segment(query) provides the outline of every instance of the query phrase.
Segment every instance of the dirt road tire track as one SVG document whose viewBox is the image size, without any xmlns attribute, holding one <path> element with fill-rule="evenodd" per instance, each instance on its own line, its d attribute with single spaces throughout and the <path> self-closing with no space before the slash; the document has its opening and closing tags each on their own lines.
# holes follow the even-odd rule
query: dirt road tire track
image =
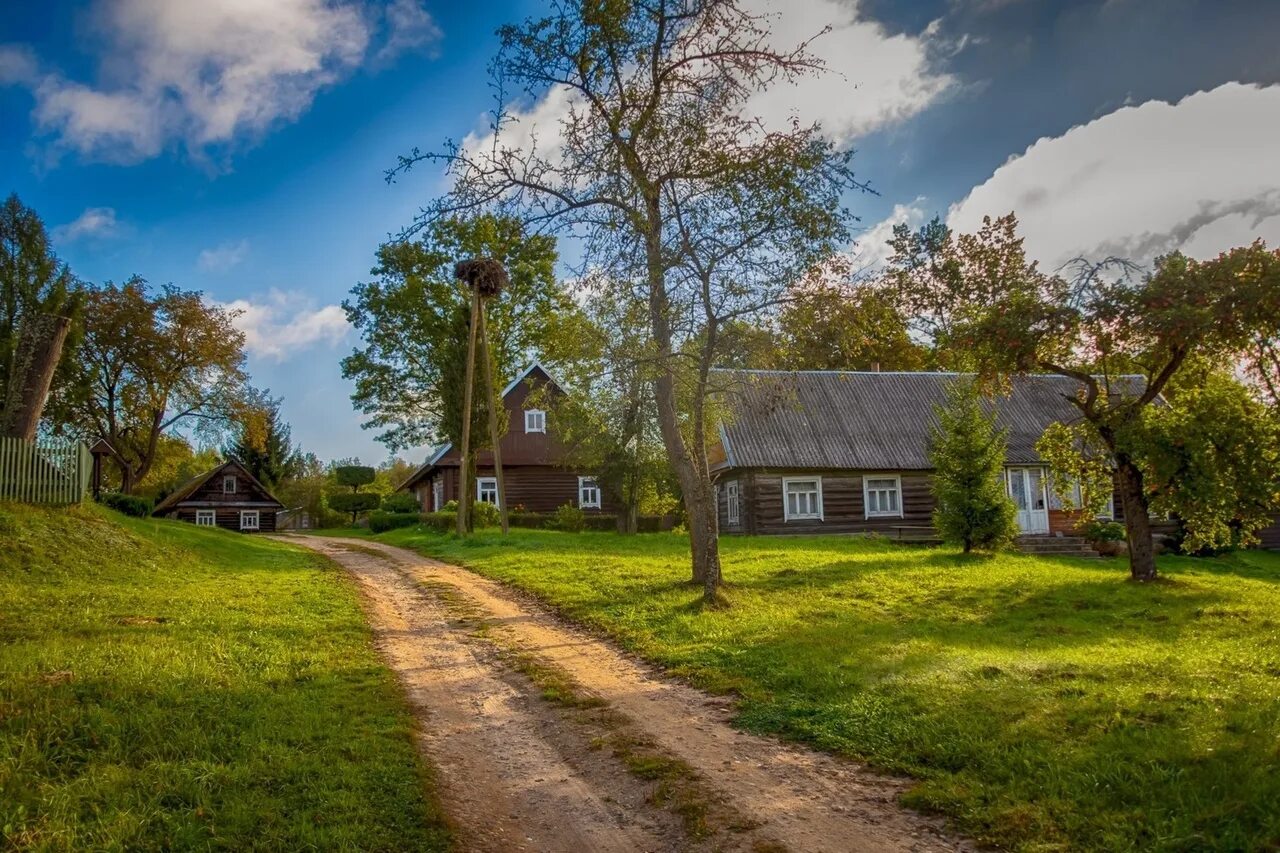
<svg viewBox="0 0 1280 853">
<path fill-rule="evenodd" d="M 576 851 L 781 848 L 794 851 L 933 851 L 974 849 L 945 832 L 941 821 L 904 809 L 897 801 L 906 784 L 849 762 L 733 729 L 729 703 L 664 677 L 604 641 L 567 624 L 530 599 L 478 574 L 381 543 L 317 537 L 288 537 L 290 541 L 326 554 L 359 580 L 381 651 L 403 682 L 421 726 L 424 750 L 438 771 L 443 803 L 467 849 Z M 515 686 L 500 659 L 477 652 L 474 640 L 447 618 L 443 604 L 428 591 L 442 583 L 478 612 L 502 643 L 562 671 L 632 725 L 663 752 L 690 765 L 730 807 L 756 823 L 752 830 L 693 844 L 669 815 L 648 803 L 647 788 L 586 743 L 577 750 L 562 711 Z"/>
</svg>

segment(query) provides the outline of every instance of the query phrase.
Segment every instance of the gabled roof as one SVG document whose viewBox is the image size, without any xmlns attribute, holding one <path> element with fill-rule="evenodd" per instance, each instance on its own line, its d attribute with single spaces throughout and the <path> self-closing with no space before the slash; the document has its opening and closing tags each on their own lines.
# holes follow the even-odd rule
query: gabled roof
<svg viewBox="0 0 1280 853">
<path fill-rule="evenodd" d="M 452 442 L 446 442 L 432 451 L 425 462 L 420 466 L 403 482 L 396 487 L 396 492 L 410 487 L 433 468 L 453 447 Z M 563 389 L 563 385 L 539 362 L 534 362 L 523 369 L 502 391 L 499 398 L 504 399 L 536 371 L 540 371 L 546 376 L 549 383 L 558 388 Z"/>
<path fill-rule="evenodd" d="M 278 501 L 262 483 L 252 475 L 244 465 L 234 458 L 229 458 L 221 464 L 210 470 L 187 481 L 167 496 L 154 507 L 152 515 L 156 515 L 174 508 L 189 498 L 209 481 L 228 468 L 233 466 L 255 486 L 283 509 L 284 505 Z"/>
<path fill-rule="evenodd" d="M 945 402 L 947 387 L 964 374 L 930 372 L 719 371 L 734 378 L 726 397 L 731 415 L 720 429 L 727 467 L 893 470 L 929 470 L 928 454 L 931 431 L 937 422 L 934 409 Z M 1081 413 L 1071 400 L 1082 386 L 1074 379 L 1053 375 L 1012 376 L 1010 394 L 992 400 L 999 426 L 1008 429 L 1008 463 L 1038 465 L 1041 461 L 1033 446 L 1053 422 L 1072 423 L 1080 421 Z M 1143 376 L 1125 376 L 1112 385 L 1110 394 L 1131 396 L 1144 386 Z"/>
</svg>

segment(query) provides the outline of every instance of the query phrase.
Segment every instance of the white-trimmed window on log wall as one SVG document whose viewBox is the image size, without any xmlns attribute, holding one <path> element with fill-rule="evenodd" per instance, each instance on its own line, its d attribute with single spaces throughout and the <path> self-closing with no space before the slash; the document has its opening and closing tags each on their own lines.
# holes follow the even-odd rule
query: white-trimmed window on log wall
<svg viewBox="0 0 1280 853">
<path fill-rule="evenodd" d="M 784 511 L 784 521 L 803 520 L 823 520 L 822 491 L 822 477 L 795 477 L 782 479 Z"/>
</svg>

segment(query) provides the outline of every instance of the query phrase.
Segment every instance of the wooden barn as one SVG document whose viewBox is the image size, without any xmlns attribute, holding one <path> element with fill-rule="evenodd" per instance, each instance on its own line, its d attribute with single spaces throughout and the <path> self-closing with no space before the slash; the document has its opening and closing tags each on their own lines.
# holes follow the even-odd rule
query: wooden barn
<svg viewBox="0 0 1280 853">
<path fill-rule="evenodd" d="M 615 512 L 618 508 L 590 476 L 574 471 L 564 466 L 565 450 L 550 427 L 546 410 L 531 405 L 530 398 L 536 389 L 550 385 L 550 393 L 563 393 L 550 374 L 539 364 L 533 364 L 516 376 L 500 394 L 506 411 L 507 429 L 501 440 L 501 453 L 508 508 L 547 513 L 567 504 L 577 506 L 589 513 Z M 398 488 L 415 494 L 424 512 L 436 511 L 451 500 L 458 500 L 461 452 L 451 444 L 444 444 Z M 497 503 L 497 485 L 490 451 L 481 451 L 477 457 L 476 500 Z"/>
<path fill-rule="evenodd" d="M 229 459 L 224 463 L 184 484 L 155 506 L 153 516 L 174 519 L 202 526 L 213 526 L 248 533 L 276 531 L 276 514 L 285 507 L 236 459 Z"/>
<path fill-rule="evenodd" d="M 931 528 L 933 508 L 928 451 L 935 413 L 958 374 L 930 372 L 726 371 L 730 413 L 712 458 L 717 486 L 720 529 L 727 533 L 761 534 L 876 531 L 895 538 L 909 538 Z M 1018 510 L 1018 524 L 1026 536 L 1072 533 L 1080 518 L 1064 510 L 1050 483 L 1048 469 L 1033 447 L 1050 423 L 1076 421 L 1080 413 L 1068 398 L 1076 393 L 1077 381 L 1058 375 L 1015 376 L 1010 394 L 994 401 L 998 424 L 1009 431 L 1005 485 Z M 1118 515 L 1115 499 L 1107 514 Z M 1127 377 L 1126 382 L 1141 382 L 1141 377 Z"/>
</svg>

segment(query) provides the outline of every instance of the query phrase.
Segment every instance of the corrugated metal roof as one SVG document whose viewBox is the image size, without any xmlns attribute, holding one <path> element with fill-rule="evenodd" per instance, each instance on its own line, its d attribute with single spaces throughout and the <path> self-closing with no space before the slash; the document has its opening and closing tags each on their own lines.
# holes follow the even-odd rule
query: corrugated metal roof
<svg viewBox="0 0 1280 853">
<path fill-rule="evenodd" d="M 929 469 L 928 450 L 931 431 L 937 423 L 934 407 L 944 403 L 947 386 L 963 376 L 955 373 L 900 372 L 766 371 L 719 371 L 732 378 L 726 396 L 730 414 L 721 430 L 727 457 L 732 467 L 914 470 Z M 1078 423 L 1081 414 L 1071 400 L 1082 386 L 1075 380 L 1058 375 L 1013 376 L 1010 394 L 993 399 L 998 425 L 1008 429 L 1008 463 L 1040 463 L 1033 446 L 1051 422 Z M 1143 377 L 1123 377 L 1124 388 L 1112 388 L 1112 394 L 1125 394 L 1143 386 Z"/>
</svg>

